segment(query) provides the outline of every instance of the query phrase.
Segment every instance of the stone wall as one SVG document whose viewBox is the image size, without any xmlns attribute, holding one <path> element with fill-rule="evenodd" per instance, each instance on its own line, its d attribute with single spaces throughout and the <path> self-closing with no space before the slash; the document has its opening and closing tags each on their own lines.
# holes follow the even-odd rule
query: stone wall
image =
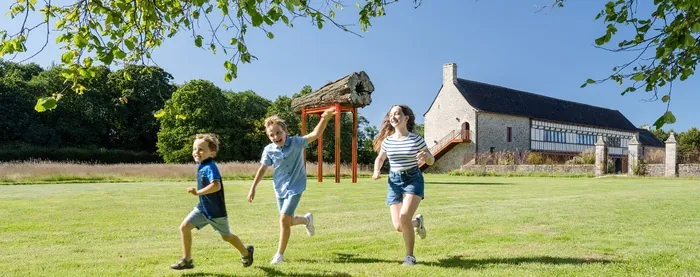
<svg viewBox="0 0 700 277">
<path fill-rule="evenodd" d="M 454 64 L 445 64 L 443 67 L 443 83 L 441 88 L 429 109 L 424 116 L 424 138 L 428 147 L 433 147 L 439 141 L 454 130 L 460 131 L 464 122 L 468 123 L 470 128 L 470 137 L 473 143 L 476 143 L 476 113 L 473 107 L 472 108 L 459 91 L 455 84 L 457 73 L 457 66 Z"/>
<path fill-rule="evenodd" d="M 593 174 L 595 170 L 595 165 L 464 165 L 460 168 L 463 170 L 480 172 L 484 171 L 489 172 L 495 172 L 499 173 L 504 172 L 536 172 L 559 173 L 591 174 Z"/>
<path fill-rule="evenodd" d="M 473 159 L 474 155 L 474 151 L 475 145 L 472 143 L 460 143 L 438 159 L 437 158 L 433 165 L 427 167 L 425 170 L 426 173 L 444 173 L 448 172 L 452 170 L 459 169 L 463 165 L 469 163 Z"/>
<path fill-rule="evenodd" d="M 678 167 L 678 171 L 679 177 L 700 177 L 700 164 L 679 164 Z"/>
<path fill-rule="evenodd" d="M 530 119 L 525 117 L 520 117 L 490 113 L 482 113 L 477 114 L 478 143 L 476 151 L 480 153 L 490 152 L 491 148 L 493 147 L 494 152 L 522 152 L 530 150 Z M 507 127 L 511 127 L 511 142 L 507 141 Z"/>
<path fill-rule="evenodd" d="M 663 177 L 665 173 L 665 165 L 663 164 L 644 164 L 643 166 L 642 164 L 644 176 L 659 177 Z"/>
</svg>

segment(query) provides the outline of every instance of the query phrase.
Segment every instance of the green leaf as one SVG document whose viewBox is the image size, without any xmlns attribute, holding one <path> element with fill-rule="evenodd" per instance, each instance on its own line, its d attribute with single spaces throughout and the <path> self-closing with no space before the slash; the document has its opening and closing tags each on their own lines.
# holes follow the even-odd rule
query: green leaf
<svg viewBox="0 0 700 277">
<path fill-rule="evenodd" d="M 56 22 L 56 29 L 61 29 L 65 24 L 66 23 L 65 20 L 60 20 Z"/>
<path fill-rule="evenodd" d="M 232 70 L 235 65 L 231 62 L 229 61 L 225 61 L 224 63 L 224 67 L 229 70 Z"/>
<path fill-rule="evenodd" d="M 123 77 L 124 75 L 125 80 L 130 81 L 132 80 L 131 74 L 127 71 L 124 71 Z"/>
<path fill-rule="evenodd" d="M 74 56 L 73 52 L 72 51 L 68 51 L 68 52 L 63 53 L 61 59 L 62 62 L 67 64 L 72 62 L 71 61 L 73 60 Z"/>
<path fill-rule="evenodd" d="M 274 38 L 274 34 L 271 32 L 269 32 L 268 31 L 267 36 L 269 39 L 273 39 Z"/>
<path fill-rule="evenodd" d="M 230 82 L 232 81 L 232 77 L 231 73 L 226 73 L 224 79 L 226 82 Z"/>
<path fill-rule="evenodd" d="M 664 95 L 662 98 L 662 102 L 666 103 L 666 102 L 670 101 L 670 95 Z"/>
<path fill-rule="evenodd" d="M 126 53 L 121 50 L 122 49 L 116 48 L 112 51 L 112 54 L 118 59 L 124 59 L 126 57 Z"/>
<path fill-rule="evenodd" d="M 256 11 L 257 12 L 255 12 L 251 14 L 251 18 L 253 26 L 257 27 L 261 25 L 263 22 L 263 18 L 261 14 Z"/>
<path fill-rule="evenodd" d="M 160 110 L 154 114 L 155 119 L 156 118 L 160 118 L 162 117 L 166 114 L 165 110 L 162 109 Z"/>
<path fill-rule="evenodd" d="M 644 73 L 640 72 L 636 74 L 631 78 L 636 81 L 641 81 L 645 79 L 645 77 Z"/>
<path fill-rule="evenodd" d="M 672 124 L 676 122 L 676 118 L 671 111 L 667 111 L 666 113 L 657 119 L 657 120 L 653 125 L 657 128 L 655 129 L 660 129 L 667 123 Z"/>
<path fill-rule="evenodd" d="M 196 47 L 202 47 L 202 41 L 203 39 L 201 35 L 197 35 L 197 37 L 195 39 L 195 43 Z"/>
<path fill-rule="evenodd" d="M 700 22 L 696 22 L 693 26 L 692 25 L 691 32 L 696 33 L 700 33 Z"/>
<path fill-rule="evenodd" d="M 124 41 L 125 44 L 127 48 L 131 51 L 133 51 L 135 47 L 134 42 L 130 40 L 129 41 L 128 39 Z"/>
<path fill-rule="evenodd" d="M 76 34 L 73 38 L 73 42 L 75 46 L 79 48 L 84 48 L 86 45 L 87 47 L 88 42 L 86 38 L 79 34 Z"/>
<path fill-rule="evenodd" d="M 54 109 L 57 105 L 57 102 L 55 98 L 51 97 L 43 97 L 38 99 L 34 109 L 38 112 L 45 112 L 45 111 Z"/>
<path fill-rule="evenodd" d="M 175 118 L 181 120 L 185 120 L 187 117 L 184 115 L 179 114 L 175 116 Z"/>
</svg>

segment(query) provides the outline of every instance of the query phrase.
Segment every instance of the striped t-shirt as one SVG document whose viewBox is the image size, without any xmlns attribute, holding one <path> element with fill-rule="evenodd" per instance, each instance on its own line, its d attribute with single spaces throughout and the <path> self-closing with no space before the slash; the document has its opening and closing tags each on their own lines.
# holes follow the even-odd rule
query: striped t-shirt
<svg viewBox="0 0 700 277">
<path fill-rule="evenodd" d="M 417 166 L 418 162 L 416 156 L 420 151 L 427 150 L 427 145 L 422 137 L 413 133 L 409 133 L 408 137 L 400 138 L 396 138 L 392 135 L 385 138 L 381 145 L 381 149 L 385 151 L 389 160 L 390 170 L 396 172 L 406 170 Z"/>
</svg>

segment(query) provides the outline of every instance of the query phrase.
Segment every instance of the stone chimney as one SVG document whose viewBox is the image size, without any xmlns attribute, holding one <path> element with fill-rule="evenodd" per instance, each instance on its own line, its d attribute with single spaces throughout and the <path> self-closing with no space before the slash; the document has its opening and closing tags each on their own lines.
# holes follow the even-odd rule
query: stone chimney
<svg viewBox="0 0 700 277">
<path fill-rule="evenodd" d="M 443 65 L 443 84 L 452 84 L 456 82 L 457 78 L 457 64 L 455 63 L 447 63 Z"/>
</svg>

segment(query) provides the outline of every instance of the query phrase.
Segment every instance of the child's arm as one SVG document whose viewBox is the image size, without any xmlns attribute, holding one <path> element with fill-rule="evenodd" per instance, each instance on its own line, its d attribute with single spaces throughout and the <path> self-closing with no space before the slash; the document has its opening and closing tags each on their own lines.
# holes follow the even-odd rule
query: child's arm
<svg viewBox="0 0 700 277">
<path fill-rule="evenodd" d="M 255 190 L 258 184 L 264 175 L 265 172 L 268 166 L 261 164 L 261 165 L 257 171 L 252 185 L 249 191 L 248 197 L 248 201 L 250 204 L 254 200 L 255 194 Z"/>
<path fill-rule="evenodd" d="M 380 175 L 380 171 L 383 164 L 387 156 L 385 151 L 382 149 L 381 149 L 376 159 L 375 158 L 374 169 L 373 178 L 374 180 L 379 179 Z"/>
<path fill-rule="evenodd" d="M 197 190 L 194 188 L 189 188 L 188 191 L 194 195 L 204 195 L 214 193 L 220 190 L 221 186 L 219 180 L 214 180 L 208 185 L 201 190 Z"/>
<path fill-rule="evenodd" d="M 422 162 L 426 163 L 427 165 L 431 165 L 434 163 L 435 159 L 433 155 L 429 152 L 430 151 L 426 149 L 422 151 L 420 151 L 417 155 L 417 159 L 419 163 Z"/>
<path fill-rule="evenodd" d="M 317 139 L 319 135 L 321 135 L 324 131 L 327 126 L 328 121 L 332 118 L 333 115 L 337 114 L 337 113 L 335 107 L 327 108 L 321 116 L 321 119 L 312 132 L 303 137 L 307 140 L 307 143 L 310 143 Z"/>
</svg>

